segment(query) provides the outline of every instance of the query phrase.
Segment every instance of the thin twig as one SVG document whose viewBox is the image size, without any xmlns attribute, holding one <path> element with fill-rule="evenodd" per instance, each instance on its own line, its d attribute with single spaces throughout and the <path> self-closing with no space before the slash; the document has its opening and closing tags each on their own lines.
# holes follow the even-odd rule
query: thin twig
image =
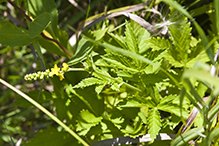
<svg viewBox="0 0 219 146">
<path fill-rule="evenodd" d="M 74 56 L 63 46 L 61 44 L 58 40 L 51 38 L 50 38 L 43 33 L 41 33 L 41 36 L 45 39 L 55 42 L 69 57 L 70 57 Z M 14 3 L 10 0 L 7 0 L 8 2 L 18 10 L 19 10 L 20 13 L 25 16 L 26 19 L 31 22 L 34 21 L 27 15 L 26 15 L 24 11 Z"/>
</svg>

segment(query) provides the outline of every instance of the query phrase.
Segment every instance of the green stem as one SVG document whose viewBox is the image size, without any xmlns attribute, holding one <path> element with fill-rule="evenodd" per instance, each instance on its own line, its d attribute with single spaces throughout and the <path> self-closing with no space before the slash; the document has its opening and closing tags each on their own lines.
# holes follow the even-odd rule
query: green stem
<svg viewBox="0 0 219 146">
<path fill-rule="evenodd" d="M 88 144 L 80 137 L 66 125 L 55 116 L 51 113 L 45 108 L 31 98 L 22 92 L 11 85 L 0 78 L 0 82 L 18 94 L 24 98 L 35 106 L 47 115 L 52 119 L 58 124 L 62 127 L 74 137 L 79 141 L 85 146 L 89 146 L 89 144 Z"/>
</svg>

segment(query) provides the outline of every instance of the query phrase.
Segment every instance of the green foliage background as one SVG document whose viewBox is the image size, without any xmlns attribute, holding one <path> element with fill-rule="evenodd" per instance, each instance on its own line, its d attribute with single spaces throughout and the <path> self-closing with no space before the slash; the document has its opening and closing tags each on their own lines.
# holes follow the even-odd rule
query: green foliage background
<svg viewBox="0 0 219 146">
<path fill-rule="evenodd" d="M 128 137 L 137 138 L 143 135 L 150 134 L 151 142 L 145 142 L 144 145 L 159 145 L 156 140 L 157 135 L 161 133 L 175 134 L 176 140 L 165 141 L 165 145 L 186 145 L 190 140 L 201 145 L 218 145 L 218 98 L 219 86 L 217 60 L 213 59 L 218 50 L 219 14 L 219 5 L 217 0 L 206 3 L 202 1 L 191 2 L 185 1 L 153 1 L 142 10 L 133 12 L 152 24 L 158 24 L 167 29 L 168 34 L 164 36 L 160 34 L 151 34 L 136 21 L 123 16 L 103 20 L 83 31 L 83 21 L 87 22 L 93 18 L 97 18 L 110 10 L 117 12 L 128 9 L 130 5 L 135 5 L 146 2 L 142 0 L 128 1 L 76 1 L 80 7 L 73 7 L 68 1 L 54 0 L 26 0 L 15 0 L 14 3 L 26 12 L 26 14 L 34 20 L 31 22 L 27 21 L 23 15 L 16 9 L 8 7 L 7 0 L 2 0 L 0 4 L 0 67 L 0 77 L 30 97 L 49 111 L 46 111 L 32 102 L 32 104 L 20 95 L 13 92 L 4 85 L 0 86 L 0 117 L 2 121 L 0 137 L 0 145 L 11 145 L 11 136 L 16 144 L 21 140 L 21 145 L 27 146 L 40 145 L 55 145 L 59 146 L 70 145 L 93 145 L 98 141 L 120 137 Z M 32 81 L 26 81 L 22 78 L 27 74 L 52 68 L 55 63 L 60 67 L 63 62 L 67 62 L 69 66 L 68 71 L 64 73 L 65 79 L 61 82 L 57 76 L 48 79 Z M 179 130 L 180 122 L 186 124 L 194 106 L 198 112 L 197 117 L 192 118 L 193 124 L 185 131 Z M 141 15 L 144 10 L 150 9 L 156 5 L 163 16 L 163 21 L 154 16 L 152 12 L 147 12 L 145 16 Z M 78 37 L 75 45 L 71 46 L 69 42 L 69 35 L 76 34 L 82 32 Z M 48 37 L 57 40 L 65 49 L 41 35 L 42 31 Z M 9 15 L 17 20 L 15 21 L 10 20 Z M 208 101 L 203 101 L 202 97 L 207 97 Z M 59 119 L 54 119 L 48 112 Z M 212 73 L 212 68 L 217 71 Z M 199 22 L 201 15 L 203 19 Z"/>
</svg>

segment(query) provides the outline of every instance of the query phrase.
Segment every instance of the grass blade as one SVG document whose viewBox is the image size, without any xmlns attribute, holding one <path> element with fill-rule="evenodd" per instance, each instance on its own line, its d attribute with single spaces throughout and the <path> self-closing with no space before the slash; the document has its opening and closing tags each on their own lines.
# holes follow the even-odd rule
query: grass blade
<svg viewBox="0 0 219 146">
<path fill-rule="evenodd" d="M 11 85 L 0 78 L 0 82 L 18 94 L 24 98 L 39 109 L 47 115 L 52 119 L 58 124 L 62 127 L 68 132 L 75 138 L 79 141 L 85 146 L 89 146 L 89 144 L 88 144 L 73 131 L 66 125 L 55 116 L 42 106 L 31 98 L 22 92 Z"/>
</svg>

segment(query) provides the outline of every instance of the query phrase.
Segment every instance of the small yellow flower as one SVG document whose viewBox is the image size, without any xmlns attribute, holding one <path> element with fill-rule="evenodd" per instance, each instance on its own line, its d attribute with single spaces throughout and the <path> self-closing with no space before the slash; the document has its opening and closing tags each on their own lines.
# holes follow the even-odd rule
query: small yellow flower
<svg viewBox="0 0 219 146">
<path fill-rule="evenodd" d="M 63 66 L 62 71 L 66 71 L 68 68 L 68 67 L 67 63 L 63 63 L 62 66 Z"/>
<path fill-rule="evenodd" d="M 54 74 L 58 76 L 60 69 L 59 67 L 58 69 L 58 67 L 55 63 L 54 68 L 51 68 L 51 76 L 55 75 Z"/>
<path fill-rule="evenodd" d="M 60 81 L 62 81 L 64 79 L 64 75 L 61 73 L 59 73 L 58 76 L 60 77 Z"/>
</svg>

